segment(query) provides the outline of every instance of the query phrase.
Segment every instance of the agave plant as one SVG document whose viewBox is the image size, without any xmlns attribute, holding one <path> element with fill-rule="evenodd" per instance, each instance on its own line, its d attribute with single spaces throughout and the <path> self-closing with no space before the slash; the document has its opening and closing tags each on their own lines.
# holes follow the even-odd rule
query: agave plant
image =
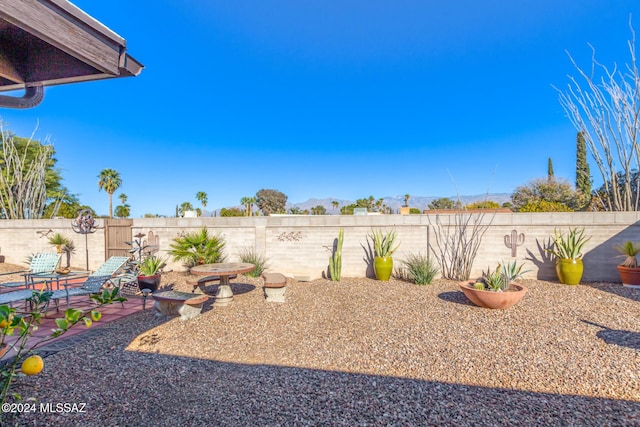
<svg viewBox="0 0 640 427">
<path fill-rule="evenodd" d="M 153 276 L 160 273 L 162 269 L 166 264 L 164 258 L 155 255 L 151 255 L 143 259 L 143 261 L 139 264 L 138 269 L 139 275 L 148 277 Z"/>
<path fill-rule="evenodd" d="M 577 227 L 572 229 L 566 234 L 554 230 L 554 241 L 552 247 L 545 249 L 548 252 L 552 254 L 559 259 L 579 259 L 583 256 L 582 251 L 586 243 L 591 238 L 585 236 L 585 228 L 579 229 Z"/>
<path fill-rule="evenodd" d="M 619 252 L 621 257 L 625 257 L 624 261 L 620 265 L 631 268 L 637 268 L 638 266 L 637 255 L 640 254 L 640 243 L 635 243 L 631 241 L 627 241 L 623 243 L 615 246 L 614 245 L 614 249 Z"/>
<path fill-rule="evenodd" d="M 517 260 L 511 262 L 499 264 L 495 270 L 484 273 L 483 278 L 474 284 L 474 288 L 481 290 L 487 290 L 497 292 L 507 291 L 510 287 L 510 284 L 521 277 L 530 270 L 522 271 L 524 264 L 518 265 Z"/>
<path fill-rule="evenodd" d="M 380 257 L 388 257 L 392 256 L 394 252 L 399 248 L 399 244 L 394 246 L 395 240 L 397 236 L 395 230 L 391 230 L 384 234 L 381 230 L 372 230 L 370 236 L 373 242 L 375 256 Z"/>
</svg>

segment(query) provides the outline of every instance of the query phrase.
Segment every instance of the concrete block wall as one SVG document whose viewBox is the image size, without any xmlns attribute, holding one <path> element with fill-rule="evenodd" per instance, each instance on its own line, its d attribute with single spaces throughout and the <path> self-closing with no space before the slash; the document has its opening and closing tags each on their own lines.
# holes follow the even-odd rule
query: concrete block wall
<svg viewBox="0 0 640 427">
<path fill-rule="evenodd" d="M 422 253 L 438 259 L 436 239 L 438 224 L 454 226 L 458 217 L 448 214 L 434 215 L 290 216 L 220 218 L 142 218 L 133 220 L 133 234 L 153 232 L 159 238 L 160 254 L 165 254 L 174 237 L 206 227 L 210 233 L 220 235 L 226 240 L 225 253 L 228 261 L 238 261 L 238 251 L 244 248 L 253 248 L 269 258 L 269 269 L 302 280 L 313 280 L 326 274 L 332 245 L 340 227 L 344 228 L 343 263 L 343 277 L 370 277 L 373 273 L 367 262 L 368 235 L 372 229 L 396 229 L 400 246 L 394 257 L 396 267 L 411 253 Z M 494 213 L 486 212 L 480 220 L 486 229 L 472 269 L 472 277 L 478 276 L 489 267 L 494 268 L 499 262 L 512 260 L 511 250 L 505 243 L 505 236 L 511 236 L 512 230 L 525 235 L 524 243 L 517 247 L 516 259 L 526 263 L 527 277 L 554 280 L 556 276 L 553 262 L 544 250 L 549 244 L 555 229 L 566 231 L 571 227 L 584 227 L 591 240 L 587 243 L 583 260 L 585 265 L 584 281 L 620 281 L 616 268 L 620 260 L 612 246 L 627 240 L 640 241 L 640 213 L 633 212 L 577 213 Z M 22 220 L 18 221 L 0 221 L 0 248 L 7 262 L 21 263 L 28 254 L 53 249 L 36 231 L 57 231 L 72 238 L 78 247 L 71 261 L 74 266 L 84 266 L 84 236 L 71 232 L 70 220 Z M 89 237 L 90 268 L 94 269 L 104 261 L 104 230 L 100 229 Z M 169 260 L 169 269 L 184 270 L 182 265 Z"/>
<path fill-rule="evenodd" d="M 45 220 L 0 220 L 0 254 L 5 255 L 5 262 L 14 264 L 27 266 L 26 257 L 39 252 L 55 252 L 55 247 L 48 243 L 47 237 L 59 232 L 74 242 L 76 250 L 71 259 L 71 266 L 86 269 L 87 258 L 86 249 L 88 246 L 88 261 L 90 269 L 96 269 L 105 259 L 105 245 L 104 228 L 98 228 L 95 233 L 86 235 L 87 246 L 85 243 L 85 235 L 76 233 L 71 229 L 71 219 L 49 219 Z"/>
</svg>

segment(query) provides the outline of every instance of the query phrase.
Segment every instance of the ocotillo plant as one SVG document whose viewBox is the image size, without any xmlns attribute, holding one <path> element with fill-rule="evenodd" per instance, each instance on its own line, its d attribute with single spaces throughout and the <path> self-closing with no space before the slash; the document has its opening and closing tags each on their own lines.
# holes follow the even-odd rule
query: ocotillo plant
<svg viewBox="0 0 640 427">
<path fill-rule="evenodd" d="M 342 250 L 344 231 L 342 227 L 339 230 L 337 241 L 334 245 L 334 249 L 332 255 L 329 260 L 330 277 L 332 281 L 340 281 L 341 277 L 342 257 Z"/>
<path fill-rule="evenodd" d="M 504 237 L 505 245 L 511 249 L 511 256 L 516 258 L 517 254 L 517 247 L 523 244 L 525 237 L 524 233 L 518 234 L 516 230 L 512 230 L 511 235 L 505 235 Z"/>
</svg>

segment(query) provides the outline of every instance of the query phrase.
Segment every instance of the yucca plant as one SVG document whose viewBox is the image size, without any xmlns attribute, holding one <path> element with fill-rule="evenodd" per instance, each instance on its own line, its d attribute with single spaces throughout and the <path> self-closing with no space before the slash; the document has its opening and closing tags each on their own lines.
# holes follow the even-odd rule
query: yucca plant
<svg viewBox="0 0 640 427">
<path fill-rule="evenodd" d="M 640 254 L 640 243 L 635 243 L 631 241 L 627 241 L 623 243 L 615 246 L 614 245 L 614 249 L 619 252 L 621 257 L 626 257 L 620 265 L 631 268 L 637 268 L 638 266 L 637 255 Z"/>
<path fill-rule="evenodd" d="M 583 256 L 582 251 L 586 243 L 591 238 L 585 236 L 585 228 L 580 229 L 576 228 L 570 228 L 568 233 L 566 235 L 554 229 L 554 241 L 552 247 L 545 249 L 548 252 L 552 254 L 559 259 L 579 259 Z"/>
<path fill-rule="evenodd" d="M 197 232 L 189 233 L 183 236 L 176 237 L 170 247 L 168 254 L 172 256 L 175 261 L 182 262 L 189 268 L 198 265 L 220 262 L 224 260 L 223 251 L 225 244 L 224 239 L 220 236 L 210 236 L 205 226 L 203 229 Z"/>
<path fill-rule="evenodd" d="M 422 254 L 410 254 L 407 259 L 402 261 L 407 278 L 419 285 L 423 285 L 430 284 L 438 273 L 440 268 L 428 257 Z"/>
<path fill-rule="evenodd" d="M 268 266 L 268 258 L 264 255 L 256 252 L 254 248 L 243 248 L 239 250 L 238 255 L 241 261 L 241 262 L 253 264 L 256 267 L 251 271 L 245 274 L 250 277 L 260 277 L 265 270 Z"/>
<path fill-rule="evenodd" d="M 369 236 L 373 240 L 374 250 L 375 256 L 380 257 L 388 257 L 392 256 L 394 252 L 399 248 L 399 244 L 394 246 L 395 240 L 397 236 L 395 230 L 391 230 L 384 234 L 381 230 L 373 230 L 373 228 Z"/>
</svg>

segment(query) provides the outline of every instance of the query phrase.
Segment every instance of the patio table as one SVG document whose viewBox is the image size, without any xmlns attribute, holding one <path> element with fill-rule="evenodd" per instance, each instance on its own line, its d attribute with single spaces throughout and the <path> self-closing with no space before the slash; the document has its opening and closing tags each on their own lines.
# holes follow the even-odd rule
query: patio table
<svg viewBox="0 0 640 427">
<path fill-rule="evenodd" d="M 90 273 L 87 271 L 71 271 L 67 273 L 60 273 L 56 272 L 48 273 L 34 273 L 30 274 L 30 278 L 33 284 L 45 283 L 47 290 L 53 290 L 53 283 L 56 282 L 56 289 L 60 289 L 60 281 L 67 282 L 70 280 L 88 277 Z"/>
<path fill-rule="evenodd" d="M 192 274 L 202 276 L 210 276 L 215 275 L 220 277 L 220 281 L 213 305 L 216 306 L 225 306 L 233 302 L 233 293 L 229 281 L 229 276 L 236 274 L 242 274 L 251 271 L 255 268 L 254 264 L 248 263 L 213 263 L 211 264 L 205 264 L 192 267 L 190 271 Z"/>
</svg>

